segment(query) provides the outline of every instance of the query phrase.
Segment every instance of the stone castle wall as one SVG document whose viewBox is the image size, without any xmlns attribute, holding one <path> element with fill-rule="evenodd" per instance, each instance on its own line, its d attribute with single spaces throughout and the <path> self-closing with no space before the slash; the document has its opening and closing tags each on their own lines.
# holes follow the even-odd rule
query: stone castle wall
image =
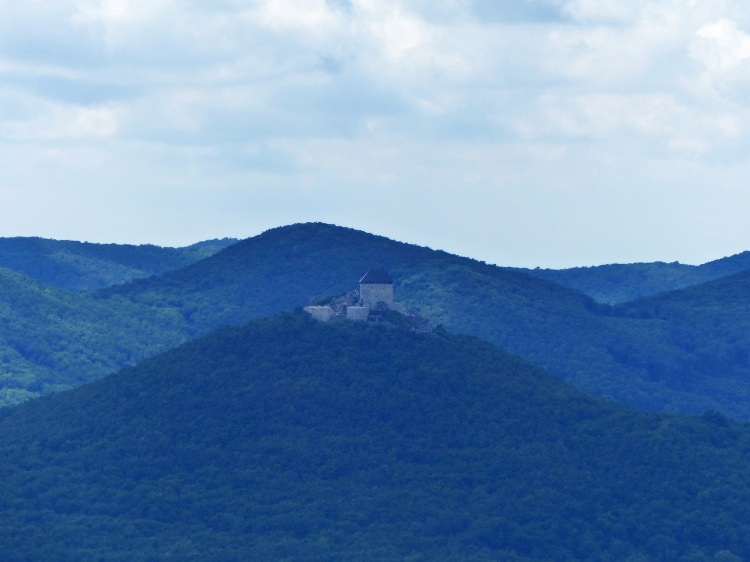
<svg viewBox="0 0 750 562">
<path fill-rule="evenodd" d="M 364 306 L 348 306 L 346 310 L 346 317 L 348 320 L 359 321 L 367 321 L 369 314 L 369 308 Z"/>
<path fill-rule="evenodd" d="M 309 307 L 304 307 L 304 311 L 310 314 L 314 319 L 325 322 L 329 321 L 337 315 L 330 306 L 307 306 Z"/>
<path fill-rule="evenodd" d="M 394 306 L 393 291 L 393 284 L 361 284 L 360 289 L 361 305 L 373 309 L 378 302 L 384 302 L 391 310 Z"/>
</svg>

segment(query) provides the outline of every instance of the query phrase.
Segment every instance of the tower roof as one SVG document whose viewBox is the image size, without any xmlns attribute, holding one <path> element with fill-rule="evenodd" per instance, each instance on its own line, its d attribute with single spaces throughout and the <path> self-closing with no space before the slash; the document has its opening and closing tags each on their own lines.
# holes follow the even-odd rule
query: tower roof
<svg viewBox="0 0 750 562">
<path fill-rule="evenodd" d="M 365 275 L 360 281 L 360 284 L 393 284 L 393 281 L 387 272 L 382 269 L 372 268 Z"/>
</svg>

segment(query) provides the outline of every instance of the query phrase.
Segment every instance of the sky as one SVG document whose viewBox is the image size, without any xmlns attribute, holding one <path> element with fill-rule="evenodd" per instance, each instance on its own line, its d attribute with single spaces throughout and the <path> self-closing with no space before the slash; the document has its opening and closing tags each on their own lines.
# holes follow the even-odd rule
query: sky
<svg viewBox="0 0 750 562">
<path fill-rule="evenodd" d="M 750 3 L 725 0 L 61 0 L 0 0 L 0 236 L 33 236 L 90 241 L 179 246 L 216 237 L 245 238 L 277 226 L 312 220 L 337 224 L 502 265 L 556 267 L 655 261 L 700 263 L 750 249 Z"/>
</svg>

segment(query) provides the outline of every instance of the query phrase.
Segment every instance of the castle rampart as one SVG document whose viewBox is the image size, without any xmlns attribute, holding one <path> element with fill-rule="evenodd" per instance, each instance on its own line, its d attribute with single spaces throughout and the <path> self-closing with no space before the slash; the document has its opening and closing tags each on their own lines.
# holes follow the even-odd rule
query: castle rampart
<svg viewBox="0 0 750 562">
<path fill-rule="evenodd" d="M 367 321 L 369 314 L 369 308 L 365 306 L 348 306 L 346 309 L 346 318 L 350 320 L 357 321 Z"/>
<path fill-rule="evenodd" d="M 314 319 L 325 322 L 329 321 L 337 315 L 330 306 L 308 306 L 304 307 L 304 311 L 310 314 Z"/>
</svg>

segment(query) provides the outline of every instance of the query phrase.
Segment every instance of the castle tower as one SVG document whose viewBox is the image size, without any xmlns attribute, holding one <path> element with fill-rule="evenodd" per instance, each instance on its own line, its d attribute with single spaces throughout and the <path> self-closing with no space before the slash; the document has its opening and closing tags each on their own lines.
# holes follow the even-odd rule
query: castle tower
<svg viewBox="0 0 750 562">
<path fill-rule="evenodd" d="M 372 268 L 368 271 L 360 281 L 360 305 L 369 309 L 374 309 L 378 302 L 382 302 L 390 309 L 394 309 L 393 282 L 388 273 L 381 269 Z"/>
</svg>

